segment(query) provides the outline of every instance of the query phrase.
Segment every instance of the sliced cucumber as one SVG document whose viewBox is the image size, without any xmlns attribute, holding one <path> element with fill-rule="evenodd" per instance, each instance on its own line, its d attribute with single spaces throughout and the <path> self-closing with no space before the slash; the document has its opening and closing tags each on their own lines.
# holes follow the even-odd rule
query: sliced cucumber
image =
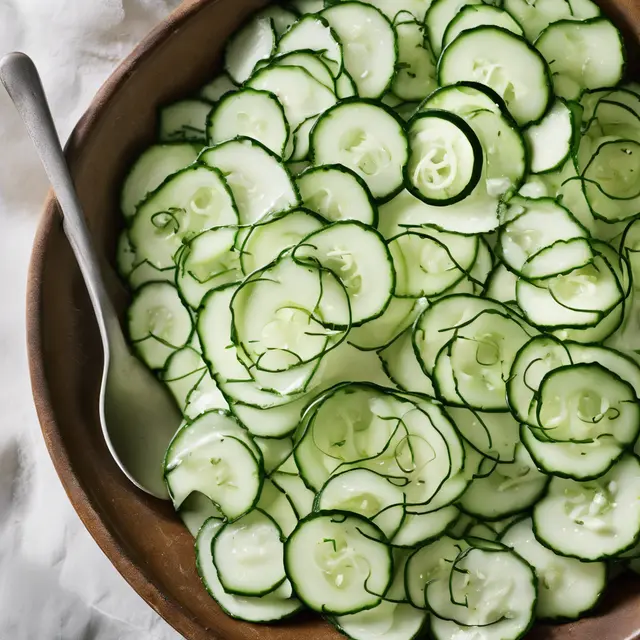
<svg viewBox="0 0 640 640">
<path fill-rule="evenodd" d="M 546 496 L 536 506 L 533 511 L 534 534 L 538 540 L 561 555 L 588 561 L 595 561 L 619 554 L 635 544 L 640 533 L 640 504 L 635 498 L 640 488 L 640 463 L 634 455 L 625 455 L 609 472 L 597 480 L 581 483 L 571 480 L 556 478 L 552 479 Z"/>
<path fill-rule="evenodd" d="M 260 596 L 269 594 L 282 584 L 286 578 L 284 567 L 284 548 L 281 530 L 271 517 L 259 509 L 255 509 L 240 518 L 226 524 L 218 530 L 212 544 L 212 555 L 221 585 L 227 593 L 237 595 Z"/>
<path fill-rule="evenodd" d="M 228 42 L 225 51 L 224 64 L 225 70 L 234 82 L 239 85 L 245 82 L 251 75 L 257 63 L 273 56 L 276 44 L 276 34 L 273 21 L 270 17 L 258 15 L 236 32 Z"/>
<path fill-rule="evenodd" d="M 409 156 L 405 169 L 405 179 L 407 188 L 414 196 L 431 205 L 445 206 L 454 204 L 468 197 L 476 187 L 481 177 L 483 164 L 483 154 L 480 142 L 472 128 L 460 117 L 445 111 L 435 110 L 425 110 L 416 115 L 408 124 Z"/>
<path fill-rule="evenodd" d="M 540 51 L 549 65 L 552 75 L 555 94 L 570 100 L 578 99 L 584 90 L 615 86 L 621 80 L 625 66 L 624 45 L 620 33 L 610 21 L 604 18 L 594 18 L 585 21 L 561 20 L 550 25 L 540 34 L 535 43 L 536 48 Z"/>
<path fill-rule="evenodd" d="M 130 228 L 130 238 L 136 249 L 136 254 L 158 269 L 163 269 L 174 266 L 174 257 L 183 242 L 205 230 L 218 226 L 233 225 L 238 223 L 238 214 L 233 195 L 222 173 L 217 169 L 196 164 L 172 176 L 167 180 L 140 205 Z"/>
<path fill-rule="evenodd" d="M 315 14 L 305 15 L 290 29 L 283 36 L 278 43 L 276 54 L 282 54 L 294 51 L 309 50 L 317 51 L 322 54 L 324 60 L 329 67 L 334 77 L 338 77 L 343 69 L 343 48 L 338 37 L 325 18 Z"/>
<path fill-rule="evenodd" d="M 210 518 L 203 526 L 196 541 L 196 563 L 199 574 L 208 592 L 216 601 L 226 614 L 234 618 L 251 622 L 271 622 L 288 618 L 295 614 L 302 609 L 302 605 L 297 599 L 284 597 L 276 592 L 263 597 L 245 597 L 228 594 L 221 585 L 212 556 L 212 542 L 219 529 L 223 525 L 223 521 L 216 518 Z"/>
<path fill-rule="evenodd" d="M 222 73 L 211 81 L 202 87 L 199 92 L 199 97 L 212 103 L 216 103 L 224 96 L 231 92 L 235 91 L 239 88 L 234 81 L 225 73 Z"/>
<path fill-rule="evenodd" d="M 392 555 L 382 532 L 365 518 L 346 512 L 316 512 L 300 522 L 285 544 L 285 568 L 297 595 L 310 609 L 340 615 L 355 613 L 378 605 L 390 584 L 392 576 Z"/>
<path fill-rule="evenodd" d="M 237 138 L 204 151 L 200 158 L 203 163 L 219 169 L 224 175 L 238 207 L 239 219 L 242 224 L 250 224 L 262 219 L 269 214 L 288 210 L 299 204 L 298 194 L 286 169 L 272 153 L 258 142 L 249 138 Z"/>
<path fill-rule="evenodd" d="M 228 518 L 234 519 L 250 511 L 257 501 L 262 485 L 262 461 L 260 452 L 248 433 L 225 412 L 211 412 L 203 415 L 192 423 L 186 425 L 177 433 L 168 450 L 165 462 L 165 477 L 174 505 L 178 508 L 191 493 L 198 491 L 212 500 Z"/>
<path fill-rule="evenodd" d="M 362 515 L 378 526 L 385 535 L 390 539 L 397 533 L 403 523 L 405 515 L 404 506 L 404 494 L 401 488 L 394 484 L 392 480 L 367 469 L 352 469 L 336 475 L 329 480 L 317 495 L 315 501 L 315 510 L 322 511 L 340 510 Z"/>
<path fill-rule="evenodd" d="M 291 130 L 294 131 L 308 119 L 325 111 L 337 102 L 334 92 L 313 76 L 304 68 L 297 66 L 286 66 L 270 65 L 255 73 L 248 81 L 247 86 L 274 94 L 283 106 L 287 121 Z"/>
<path fill-rule="evenodd" d="M 176 278 L 176 284 L 182 297 L 192 309 L 197 310 L 207 292 L 220 286 L 237 281 L 241 278 L 239 255 L 234 249 L 237 235 L 237 227 L 219 227 L 202 233 L 190 240 L 179 254 Z"/>
<path fill-rule="evenodd" d="M 521 36 L 524 35 L 522 26 L 507 12 L 498 6 L 494 6 L 490 4 L 478 4 L 468 3 L 461 8 L 449 23 L 445 30 L 442 43 L 444 48 L 448 45 L 459 35 L 464 31 L 477 27 L 489 25 L 501 27 Z"/>
<path fill-rule="evenodd" d="M 230 94 L 221 99 L 209 116 L 207 127 L 207 137 L 210 145 L 214 146 L 225 141 L 241 136 L 253 138 L 281 157 L 284 155 L 285 146 L 289 136 L 289 129 L 285 117 L 284 111 L 276 96 L 265 91 L 259 91 L 247 88 Z"/>
<path fill-rule="evenodd" d="M 399 297 L 419 298 L 436 296 L 448 290 L 462 280 L 472 269 L 477 257 L 479 246 L 477 238 L 469 236 L 460 236 L 426 228 L 408 231 L 392 238 L 388 242 L 396 273 L 395 295 Z"/>
<path fill-rule="evenodd" d="M 333 223 L 305 238 L 294 251 L 294 258 L 306 264 L 319 264 L 334 274 L 335 279 L 325 283 L 327 298 L 331 299 L 326 305 L 321 300 L 321 310 L 324 322 L 335 326 L 360 325 L 381 315 L 389 304 L 394 288 L 395 277 L 391 256 L 384 240 L 377 231 L 359 222 L 353 221 L 343 221 Z M 342 292 L 334 291 L 336 278 L 340 282 L 349 299 L 349 317 L 345 317 L 345 309 L 343 304 L 337 304 L 331 300 L 342 298 Z"/>
<path fill-rule="evenodd" d="M 212 107 L 211 103 L 203 100 L 192 99 L 184 100 L 162 107 L 159 112 L 158 121 L 158 138 L 161 143 L 169 143 L 176 142 L 206 144 L 206 123 L 208 115 Z"/>
<path fill-rule="evenodd" d="M 577 619 L 596 606 L 606 585 L 606 564 L 602 562 L 582 562 L 576 559 L 559 556 L 536 540 L 531 519 L 527 518 L 516 522 L 503 533 L 500 539 L 502 543 L 511 548 L 522 557 L 534 568 L 538 583 L 538 598 L 536 608 L 537 617 L 549 620 L 562 619 Z"/>
<path fill-rule="evenodd" d="M 391 110 L 373 102 L 359 99 L 347 99 L 322 114 L 311 134 L 311 158 L 315 165 L 338 163 L 350 168 L 364 180 L 374 197 L 379 200 L 388 200 L 401 190 L 403 185 L 403 170 L 408 158 L 408 144 L 402 122 Z"/>
<path fill-rule="evenodd" d="M 395 32 L 390 22 L 379 10 L 368 4 L 354 0 L 347 2 L 341 2 L 325 9 L 321 14 L 327 21 L 337 35 L 343 47 L 344 67 L 355 83 L 358 95 L 364 98 L 379 98 L 388 88 L 392 80 L 397 60 L 397 42 Z"/>
<path fill-rule="evenodd" d="M 300 67 L 304 69 L 317 80 L 333 92 L 336 92 L 336 80 L 333 76 L 327 64 L 322 57 L 322 53 L 308 49 L 310 50 L 294 51 L 277 56 L 270 61 L 271 65 Z"/>
<path fill-rule="evenodd" d="M 530 264 L 536 255 L 559 240 L 567 241 L 576 238 L 586 238 L 588 233 L 569 211 L 550 198 L 532 199 L 518 197 L 511 200 L 503 215 L 504 223 L 499 233 L 498 240 L 499 254 L 506 266 L 517 274 L 523 275 L 526 269 L 526 276 L 532 279 L 536 278 L 535 272 L 543 268 L 541 262 Z M 552 268 L 549 276 L 562 273 L 568 269 L 559 266 L 557 270 Z M 570 266 L 569 270 L 586 266 L 584 261 Z"/>
<path fill-rule="evenodd" d="M 348 637 L 354 640 L 368 640 L 373 637 L 383 637 L 387 640 L 412 640 L 420 636 L 424 629 L 427 618 L 426 613 L 419 611 L 407 604 L 387 602 L 383 602 L 373 609 L 350 615 L 336 617 L 331 620 L 339 630 Z"/>
<path fill-rule="evenodd" d="M 175 287 L 168 283 L 160 282 L 152 282 L 145 285 L 138 290 L 128 311 L 128 336 L 136 352 L 150 369 L 162 369 L 173 352 L 187 345 L 193 332 L 193 325 L 191 315 L 182 302 Z"/>
<path fill-rule="evenodd" d="M 303 204 L 331 222 L 352 219 L 373 226 L 377 226 L 378 214 L 377 207 L 365 182 L 358 174 L 342 165 L 322 165 L 310 168 L 297 177 L 296 182 Z"/>
<path fill-rule="evenodd" d="M 533 173 L 546 173 L 557 169 L 564 165 L 573 149 L 578 123 L 572 110 L 561 98 L 557 100 L 539 124 L 534 125 L 528 128 L 525 133 L 531 156 L 531 169 Z"/>
<path fill-rule="evenodd" d="M 551 83 L 547 65 L 542 55 L 521 37 L 501 27 L 483 26 L 463 33 L 446 48 L 438 63 L 438 78 L 441 85 L 450 84 L 460 81 L 476 81 L 489 87 L 497 92 L 504 101 L 517 122 L 522 125 L 540 120 L 548 109 L 552 96 Z"/>
<path fill-rule="evenodd" d="M 435 59 L 426 42 L 424 26 L 420 21 L 406 21 L 395 25 L 398 44 L 398 58 L 396 72 L 391 85 L 391 92 L 402 101 L 418 101 L 423 99 L 437 88 Z"/>
<path fill-rule="evenodd" d="M 133 217 L 138 206 L 148 194 L 158 188 L 167 177 L 185 168 L 196 160 L 199 151 L 195 145 L 181 143 L 171 144 L 153 145 L 140 155 L 129 172 L 122 187 L 120 204 L 121 210 L 126 218 Z"/>
<path fill-rule="evenodd" d="M 522 26 L 526 36 L 533 43 L 540 33 L 552 23 L 562 20 L 585 20 L 600 15 L 600 10 L 596 3 L 589 0 L 537 0 L 533 2 L 526 0 L 504 0 L 504 7 Z"/>
<path fill-rule="evenodd" d="M 515 459 L 514 463 L 496 464 L 494 471 L 486 477 L 475 479 L 463 495 L 459 503 L 460 508 L 469 515 L 486 520 L 498 520 L 508 516 L 524 512 L 534 505 L 545 492 L 549 477 L 539 471 L 524 446 L 518 444 L 516 448 Z"/>
</svg>

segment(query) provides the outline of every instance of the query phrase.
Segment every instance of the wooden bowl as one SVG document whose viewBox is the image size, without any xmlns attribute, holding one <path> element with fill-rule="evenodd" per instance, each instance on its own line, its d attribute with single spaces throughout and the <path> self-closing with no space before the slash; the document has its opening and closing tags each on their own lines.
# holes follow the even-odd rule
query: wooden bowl
<svg viewBox="0 0 640 640">
<path fill-rule="evenodd" d="M 100 431 L 97 408 L 102 355 L 97 328 L 83 281 L 63 231 L 55 199 L 48 197 L 34 246 L 29 278 L 27 307 L 29 360 L 34 399 L 48 449 L 64 487 L 87 529 L 123 576 L 156 611 L 188 639 L 263 640 L 325 640 L 342 637 L 316 616 L 307 615 L 282 625 L 257 626 L 235 621 L 224 615 L 202 587 L 195 569 L 193 541 L 167 503 L 159 502 L 136 490 L 118 470 L 107 450 Z M 131 160 L 153 140 L 157 105 L 189 94 L 218 71 L 222 45 L 233 30 L 266 0 L 194 0 L 186 3 L 155 29 L 109 78 L 74 131 L 66 150 L 79 195 L 95 238 L 109 259 L 113 259 L 120 220 L 118 197 L 121 182 Z M 564 626 L 537 628 L 531 638 L 550 640 L 627 640 L 640 637 L 640 584 L 626 575 L 620 579 L 594 617 Z M 640 29 L 640 0 L 600 0 L 604 9 L 624 30 L 634 52 Z"/>
</svg>

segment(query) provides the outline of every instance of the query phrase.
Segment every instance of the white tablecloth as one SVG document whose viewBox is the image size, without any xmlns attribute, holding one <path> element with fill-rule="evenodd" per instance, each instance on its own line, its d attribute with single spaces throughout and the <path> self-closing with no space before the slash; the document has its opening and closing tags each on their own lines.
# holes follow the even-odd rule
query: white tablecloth
<svg viewBox="0 0 640 640">
<path fill-rule="evenodd" d="M 48 184 L 20 122 L 4 91 L 0 89 L 0 640 L 175 640 L 179 638 L 121 578 L 82 526 L 63 491 L 44 446 L 32 403 L 26 360 L 24 315 L 26 274 L 33 236 Z M 43 78 L 61 136 L 64 140 L 110 71 L 154 25 L 178 4 L 180 0 L 0 0 L 0 55 L 12 50 L 23 50 L 34 58 Z"/>
</svg>

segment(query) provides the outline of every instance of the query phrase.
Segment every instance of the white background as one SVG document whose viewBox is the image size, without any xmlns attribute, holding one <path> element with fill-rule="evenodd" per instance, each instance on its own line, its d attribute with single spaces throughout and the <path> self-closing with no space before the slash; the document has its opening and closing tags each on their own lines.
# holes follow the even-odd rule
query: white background
<svg viewBox="0 0 640 640">
<path fill-rule="evenodd" d="M 5 92 L 0 86 L 0 640 L 176 640 L 180 638 L 125 583 L 81 525 L 58 480 L 43 443 L 32 403 L 26 360 L 24 314 L 26 276 L 31 244 L 48 185 L 30 144 Z M 0 0 L 0 55 L 15 49 L 31 54 L 39 68 L 61 136 L 65 140 L 98 88 L 114 67 L 152 27 L 177 5 L 180 0 Z"/>
</svg>

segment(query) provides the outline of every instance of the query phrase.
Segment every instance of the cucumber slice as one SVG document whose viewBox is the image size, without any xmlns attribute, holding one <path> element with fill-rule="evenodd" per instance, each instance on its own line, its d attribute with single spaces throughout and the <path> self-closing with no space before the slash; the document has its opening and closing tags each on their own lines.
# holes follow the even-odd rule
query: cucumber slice
<svg viewBox="0 0 640 640">
<path fill-rule="evenodd" d="M 510 408 L 518 420 L 532 426 L 538 426 L 537 417 L 537 409 L 540 385 L 548 373 L 561 367 L 573 364 L 569 349 L 557 338 L 547 335 L 541 335 L 533 338 L 519 351 L 513 363 L 507 385 L 507 395 Z"/>
<path fill-rule="evenodd" d="M 294 251 L 293 258 L 304 264 L 318 264 L 336 276 L 324 283 L 323 295 L 329 300 L 326 304 L 321 300 L 320 305 L 323 321 L 336 327 L 357 326 L 380 316 L 389 304 L 395 285 L 395 277 L 391 256 L 382 236 L 372 228 L 357 221 L 339 221 L 331 224 L 307 236 Z M 349 301 L 349 317 L 345 317 L 345 308 L 342 300 L 346 291 Z"/>
<path fill-rule="evenodd" d="M 573 149 L 578 123 L 572 110 L 562 99 L 557 99 L 549 111 L 539 124 L 529 127 L 525 132 L 525 136 L 531 155 L 531 171 L 536 174 L 545 173 L 558 169 L 564 165 Z"/>
<path fill-rule="evenodd" d="M 238 90 L 238 86 L 231 79 L 226 73 L 222 73 L 211 81 L 202 87 L 199 92 L 199 97 L 212 103 L 216 103 L 224 96 L 234 91 Z"/>
<path fill-rule="evenodd" d="M 624 44 L 620 33 L 610 21 L 604 18 L 594 18 L 583 21 L 562 20 L 549 25 L 536 40 L 535 45 L 548 63 L 552 74 L 554 91 L 560 97 L 572 100 L 578 99 L 584 90 L 615 86 L 621 81 L 625 65 Z"/>
<path fill-rule="evenodd" d="M 258 504 L 257 506 L 274 520 L 284 536 L 288 537 L 298 524 L 298 518 L 289 498 L 280 488 L 269 479 L 265 479 Z"/>
<path fill-rule="evenodd" d="M 275 4 L 262 9 L 256 16 L 258 18 L 270 19 L 278 39 L 293 26 L 298 19 L 298 13 L 290 10 L 282 6 Z"/>
<path fill-rule="evenodd" d="M 325 9 L 321 14 L 327 21 L 337 35 L 343 47 L 344 67 L 355 83 L 358 95 L 364 98 L 379 98 L 388 88 L 394 75 L 397 58 L 397 43 L 395 31 L 387 18 L 376 8 L 363 2 L 351 1 L 338 3 Z"/>
<path fill-rule="evenodd" d="M 250 622 L 271 622 L 285 619 L 294 615 L 302 609 L 302 605 L 297 599 L 284 597 L 277 592 L 261 597 L 245 597 L 232 595 L 225 592 L 219 580 L 217 571 L 212 559 L 212 542 L 217 532 L 224 523 L 216 518 L 210 518 L 203 526 L 196 541 L 196 565 L 200 576 L 207 590 L 226 614 L 234 618 Z"/>
<path fill-rule="evenodd" d="M 213 146 L 240 136 L 245 136 L 256 140 L 282 158 L 289 135 L 289 129 L 285 117 L 284 111 L 276 96 L 268 92 L 247 88 L 230 94 L 220 100 L 216 107 L 209 114 L 207 126 L 207 137 L 210 145 Z"/>
<path fill-rule="evenodd" d="M 260 452 L 248 433 L 226 412 L 209 412 L 179 430 L 168 449 L 165 461 L 165 478 L 175 507 L 178 508 L 191 493 L 198 491 L 213 501 L 228 518 L 234 519 L 250 511 L 258 500 L 262 484 L 262 461 Z"/>
<path fill-rule="evenodd" d="M 536 503 L 545 491 L 549 480 L 548 476 L 539 471 L 524 446 L 517 444 L 514 463 L 497 464 L 493 471 L 486 477 L 474 479 L 463 495 L 459 503 L 460 508 L 469 515 L 485 520 L 497 520 L 526 511 Z"/>
<path fill-rule="evenodd" d="M 430 4 L 431 0 L 364 0 L 366 3 L 374 6 L 387 16 L 388 19 L 394 23 L 408 20 L 415 20 L 423 22 L 427 10 Z"/>
<path fill-rule="evenodd" d="M 541 250 L 536 254 L 528 259 L 522 268 L 522 276 L 532 280 L 548 278 L 569 273 L 575 270 L 586 266 L 593 261 L 593 252 L 588 240 L 579 237 L 567 240 L 559 240 Z"/>
<path fill-rule="evenodd" d="M 365 182 L 358 174 L 344 166 L 336 165 L 323 165 L 309 168 L 296 178 L 296 182 L 302 201 L 306 207 L 318 213 L 331 222 L 342 220 L 358 220 L 362 223 L 377 227 L 378 215 L 377 207 Z"/>
<path fill-rule="evenodd" d="M 304 209 L 296 209 L 283 214 L 278 215 L 252 227 L 243 243 L 241 251 L 241 261 L 243 272 L 248 275 L 257 270 L 265 267 L 275 260 L 284 250 L 297 244 L 305 237 L 324 226 L 324 221 L 318 216 L 312 212 Z"/>
<path fill-rule="evenodd" d="M 444 39 L 445 33 L 448 27 L 464 5 L 472 6 L 482 4 L 482 0 L 465 0 L 464 4 L 457 0 L 434 0 L 429 8 L 425 17 L 425 25 L 430 45 L 436 59 L 439 58 L 444 48 Z"/>
<path fill-rule="evenodd" d="M 248 81 L 247 86 L 274 94 L 283 106 L 287 121 L 291 130 L 294 131 L 307 120 L 312 117 L 324 112 L 337 102 L 334 92 L 313 76 L 304 68 L 297 66 L 286 66 L 270 65 L 256 72 Z"/>
<path fill-rule="evenodd" d="M 552 97 L 551 82 L 547 65 L 541 54 L 522 38 L 500 27 L 483 26 L 463 33 L 445 49 L 438 63 L 438 80 L 441 85 L 451 84 L 460 81 L 477 81 L 495 90 L 505 102 L 514 118 L 521 126 L 540 120 L 547 111 Z"/>
<path fill-rule="evenodd" d="M 318 52 L 310 50 L 295 51 L 277 56 L 271 60 L 269 64 L 278 66 L 301 67 L 330 90 L 336 93 L 336 82 L 327 64 Z"/>
<path fill-rule="evenodd" d="M 509 195 L 519 188 L 528 170 L 528 159 L 527 150 L 522 135 L 515 124 L 501 98 L 489 88 L 475 82 L 461 82 L 456 84 L 440 88 L 428 97 L 419 108 L 419 112 L 432 108 L 450 111 L 462 117 L 478 136 L 484 153 L 484 163 L 481 194 L 491 196 L 493 207 L 497 197 Z"/>
<path fill-rule="evenodd" d="M 409 229 L 423 226 L 435 228 L 439 230 L 470 236 L 474 236 L 480 233 L 488 233 L 496 229 L 499 225 L 496 197 L 475 193 L 457 204 L 444 207 L 430 205 L 417 198 L 407 190 L 403 190 L 391 200 L 380 207 L 379 214 L 381 232 L 390 237 L 395 234 L 386 232 L 387 225 Z"/>
<path fill-rule="evenodd" d="M 460 511 L 456 506 L 450 505 L 430 512 L 420 513 L 407 511 L 401 527 L 391 541 L 395 548 L 403 548 L 412 549 L 419 545 L 424 544 L 443 534 L 460 516 Z"/>
<path fill-rule="evenodd" d="M 633 140 L 624 139 L 605 140 L 595 152 L 583 172 L 585 196 L 594 216 L 607 222 L 624 221 L 636 215 L 640 200 L 640 194 L 636 184 L 634 174 L 637 169 L 640 158 L 640 143 Z"/>
<path fill-rule="evenodd" d="M 611 312 L 625 297 L 617 276 L 608 262 L 593 244 L 594 258 L 592 263 L 577 269 L 567 274 L 530 282 L 520 278 L 517 284 L 517 302 L 529 321 L 536 326 L 556 329 L 578 327 L 593 327 Z"/>
<path fill-rule="evenodd" d="M 391 551 L 385 541 L 384 534 L 365 518 L 346 512 L 335 511 L 314 513 L 300 522 L 285 544 L 285 568 L 298 597 L 312 610 L 341 615 L 358 612 L 378 605 L 390 584 L 393 572 Z"/>
<path fill-rule="evenodd" d="M 490 460 L 505 463 L 511 463 L 515 461 L 516 452 L 520 439 L 518 423 L 510 413 L 490 413 L 474 411 L 464 408 L 448 407 L 447 410 L 462 437 L 477 451 Z"/>
<path fill-rule="evenodd" d="M 190 340 L 193 330 L 193 325 L 190 313 L 182 303 L 177 291 L 171 284 L 162 282 L 152 282 L 145 285 L 138 290 L 128 311 L 128 337 L 136 352 L 150 369 L 162 369 L 173 352 L 185 346 Z"/>
<path fill-rule="evenodd" d="M 238 30 L 227 43 L 224 55 L 224 64 L 225 70 L 233 81 L 239 85 L 245 82 L 251 75 L 257 63 L 271 57 L 274 53 L 276 45 L 276 34 L 273 20 L 269 17 L 259 15 Z"/>
<path fill-rule="evenodd" d="M 594 561 L 617 555 L 635 545 L 640 534 L 640 504 L 635 498 L 640 488 L 640 462 L 635 456 L 627 454 L 607 473 L 597 480 L 579 483 L 575 481 L 557 478 L 552 479 L 547 494 L 533 509 L 533 523 L 535 536 L 543 544 L 561 555 L 588 561 Z"/>
<path fill-rule="evenodd" d="M 335 82 L 336 90 L 336 96 L 341 99 L 357 96 L 358 94 L 356 85 L 352 78 L 344 68 L 338 77 L 337 77 Z"/>
<path fill-rule="evenodd" d="M 435 296 L 444 292 L 459 282 L 473 268 L 479 249 L 478 239 L 470 236 L 459 236 L 425 228 L 405 232 L 389 240 L 388 244 L 393 260 L 396 276 L 395 295 L 399 297 L 419 298 Z"/>
<path fill-rule="evenodd" d="M 445 563 L 444 571 L 428 582 L 424 591 L 427 603 L 432 611 L 452 627 L 459 625 L 467 627 L 496 628 L 502 625 L 511 629 L 518 628 L 521 634 L 528 628 L 533 619 L 537 595 L 534 572 L 530 566 L 510 549 L 499 543 L 468 538 L 466 543 L 458 544 L 452 540 L 450 549 L 444 557 L 451 562 Z M 496 637 L 513 637 L 509 635 L 499 635 Z"/>
<path fill-rule="evenodd" d="M 535 434 L 541 439 L 556 442 L 567 442 L 588 443 L 610 436 L 623 447 L 632 444 L 637 439 L 640 426 L 640 408 L 637 404 L 637 397 L 631 385 L 600 364 L 591 362 L 565 366 L 549 372 L 541 382 L 538 397 Z"/>
<path fill-rule="evenodd" d="M 347 99 L 326 111 L 319 119 L 311 134 L 311 161 L 316 165 L 337 163 L 346 166 L 362 177 L 374 197 L 379 200 L 388 200 L 402 189 L 403 177 L 403 170 L 408 158 L 408 145 L 402 122 L 391 110 L 376 103 L 359 99 Z"/>
<path fill-rule="evenodd" d="M 379 352 L 379 356 L 383 364 L 385 371 L 389 377 L 397 386 L 406 391 L 431 396 L 435 395 L 432 380 L 423 372 L 413 347 L 413 328 L 409 327 L 386 348 Z"/>
<path fill-rule="evenodd" d="M 197 538 L 199 532 L 206 521 L 210 518 L 223 519 L 222 514 L 209 498 L 198 492 L 193 492 L 182 504 L 178 513 L 181 519 L 193 537 Z"/>
<path fill-rule="evenodd" d="M 286 578 L 284 567 L 284 548 L 281 530 L 271 517 L 259 509 L 255 509 L 240 518 L 224 525 L 217 532 L 212 542 L 212 557 L 221 585 L 227 593 L 237 595 L 260 596 L 269 594 L 282 584 Z"/>
<path fill-rule="evenodd" d="M 522 27 L 512 18 L 510 14 L 499 7 L 488 4 L 476 4 L 468 3 L 462 7 L 448 24 L 444 33 L 442 44 L 444 48 L 450 44 L 454 39 L 464 31 L 478 27 L 487 25 L 501 27 L 520 36 L 524 35 Z"/>
<path fill-rule="evenodd" d="M 537 0 L 533 3 L 528 0 L 504 0 L 504 7 L 522 26 L 528 39 L 533 43 L 540 33 L 552 23 L 562 20 L 585 20 L 600 15 L 600 8 L 590 0 Z"/>
<path fill-rule="evenodd" d="M 305 15 L 288 31 L 283 36 L 278 43 L 276 54 L 278 55 L 294 51 L 311 50 L 316 51 L 322 55 L 323 60 L 329 67 L 335 79 L 339 76 L 343 68 L 343 47 L 337 35 L 323 16 L 315 14 L 315 10 L 312 15 Z"/>
<path fill-rule="evenodd" d="M 263 409 L 243 404 L 239 402 L 234 402 L 232 410 L 238 418 L 253 435 L 268 438 L 281 438 L 293 432 L 300 421 L 302 413 L 309 401 L 305 396 L 282 405 L 271 408 Z"/>
<path fill-rule="evenodd" d="M 199 165 L 194 165 L 173 175 L 167 180 L 140 205 L 130 228 L 130 237 L 138 256 L 158 269 L 163 269 L 174 266 L 174 256 L 184 241 L 197 235 L 201 232 L 214 227 L 238 224 L 238 215 L 234 198 L 224 177 L 218 169 Z"/>
<path fill-rule="evenodd" d="M 206 121 L 212 106 L 208 101 L 192 99 L 184 100 L 162 107 L 159 112 L 158 119 L 158 138 L 161 143 L 183 142 L 206 144 Z"/>
<path fill-rule="evenodd" d="M 418 316 L 428 303 L 424 297 L 417 300 L 392 297 L 385 311 L 381 316 L 362 325 L 351 329 L 348 338 L 349 343 L 359 349 L 366 351 L 383 349 L 388 346 L 403 332 L 410 327 Z"/>
<path fill-rule="evenodd" d="M 249 138 L 237 138 L 204 151 L 200 157 L 200 161 L 210 166 L 218 168 L 224 175 L 238 207 L 240 224 L 252 224 L 269 214 L 289 210 L 299 204 L 299 198 L 288 172 L 275 155 L 258 142 Z"/>
<path fill-rule="evenodd" d="M 131 168 L 122 187 L 120 203 L 121 211 L 126 218 L 133 217 L 139 205 L 147 195 L 156 189 L 171 175 L 185 168 L 196 160 L 198 153 L 196 145 L 180 143 L 170 144 L 154 145 L 145 150 L 138 158 Z"/>
<path fill-rule="evenodd" d="M 392 480 L 368 469 L 352 469 L 336 475 L 330 478 L 315 498 L 314 511 L 327 511 L 338 510 L 358 514 L 366 518 L 378 526 L 383 533 L 390 539 L 397 533 L 401 526 L 405 515 L 404 508 L 404 493 Z"/>
<path fill-rule="evenodd" d="M 482 313 L 455 329 L 454 336 L 445 344 L 437 355 L 432 373 L 436 395 L 448 404 L 476 409 L 482 411 L 507 411 L 506 384 L 512 364 L 520 348 L 529 341 L 530 336 L 517 320 L 508 315 L 493 311 Z"/>
<path fill-rule="evenodd" d="M 173 353 L 169 358 L 162 373 L 162 380 L 170 389 L 183 414 L 190 419 L 194 419 L 203 413 L 212 409 L 229 409 L 228 404 L 210 375 L 200 353 L 191 347 L 187 346 Z"/>
<path fill-rule="evenodd" d="M 369 640 L 374 637 L 383 637 L 387 640 L 412 640 L 420 636 L 424 629 L 427 618 L 427 613 L 418 611 L 409 605 L 386 602 L 383 602 L 373 609 L 345 616 L 337 616 L 331 620 L 339 631 L 354 640 Z"/>
<path fill-rule="evenodd" d="M 531 259 L 543 250 L 560 240 L 566 241 L 576 238 L 586 238 L 588 233 L 569 211 L 550 198 L 532 199 L 517 197 L 511 200 L 502 215 L 504 222 L 498 236 L 499 255 L 506 266 L 517 274 L 523 275 L 526 268 L 526 276 L 533 279 L 537 270 L 544 267 L 540 260 L 531 265 Z M 579 262 L 574 268 L 584 267 L 586 262 Z M 553 275 L 564 272 L 559 266 L 559 270 L 548 274 Z"/>
<path fill-rule="evenodd" d="M 606 564 L 602 562 L 584 562 L 571 558 L 566 558 L 558 555 L 538 542 L 535 537 L 531 518 L 517 521 L 503 533 L 500 539 L 502 543 L 511 548 L 523 558 L 534 568 L 538 583 L 538 598 L 536 606 L 536 617 L 548 620 L 562 620 L 577 619 L 595 607 L 599 601 L 607 582 Z"/>
<path fill-rule="evenodd" d="M 416 115 L 408 125 L 409 157 L 405 169 L 405 180 L 407 188 L 414 196 L 431 205 L 442 206 L 454 204 L 468 197 L 475 188 L 481 178 L 483 163 L 483 154 L 479 139 L 471 127 L 460 117 L 445 111 L 435 110 L 425 110 Z"/>
<path fill-rule="evenodd" d="M 313 511 L 314 494 L 306 485 L 298 473 L 287 473 L 283 471 L 276 471 L 272 477 L 273 483 L 285 493 L 290 501 L 299 520 L 303 519 Z"/>
<path fill-rule="evenodd" d="M 404 101 L 417 101 L 423 99 L 437 88 L 435 59 L 426 42 L 424 26 L 421 22 L 415 21 L 396 23 L 395 28 L 398 44 L 398 60 L 395 74 L 391 86 L 392 94 Z"/>
<path fill-rule="evenodd" d="M 229 283 L 238 281 L 241 277 L 239 255 L 234 249 L 237 233 L 237 227 L 219 227 L 202 233 L 189 241 L 180 253 L 177 266 L 176 283 L 182 297 L 192 309 L 197 310 L 207 292 L 211 290 Z"/>
<path fill-rule="evenodd" d="M 504 303 L 511 303 L 515 304 L 516 298 L 516 292 L 517 276 L 500 263 L 492 272 L 487 282 L 486 287 L 485 297 Z"/>
</svg>

